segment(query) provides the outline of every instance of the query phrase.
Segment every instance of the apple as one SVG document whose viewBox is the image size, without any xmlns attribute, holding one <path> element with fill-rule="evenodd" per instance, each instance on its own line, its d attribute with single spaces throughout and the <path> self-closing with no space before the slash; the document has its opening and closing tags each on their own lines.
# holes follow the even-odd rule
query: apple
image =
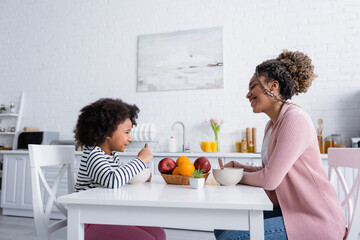
<svg viewBox="0 0 360 240">
<path fill-rule="evenodd" d="M 158 165 L 158 169 L 160 173 L 169 174 L 171 174 L 173 170 L 174 170 L 176 166 L 176 162 L 172 159 L 170 158 L 165 158 L 161 160 Z"/>
<path fill-rule="evenodd" d="M 209 161 L 206 157 L 201 157 L 197 158 L 194 162 L 195 169 L 200 169 L 204 173 L 208 173 L 210 171 L 211 167 L 211 165 Z"/>
</svg>

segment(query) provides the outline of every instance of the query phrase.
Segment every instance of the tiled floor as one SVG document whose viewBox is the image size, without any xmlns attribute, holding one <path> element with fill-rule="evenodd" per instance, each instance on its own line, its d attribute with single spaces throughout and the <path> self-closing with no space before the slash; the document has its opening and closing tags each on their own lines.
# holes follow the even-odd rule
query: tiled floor
<svg viewBox="0 0 360 240">
<path fill-rule="evenodd" d="M 0 240 L 37 240 L 36 235 L 33 218 L 6 216 L 0 215 Z M 167 240 L 215 240 L 213 232 L 192 231 L 175 229 L 165 229 Z M 66 227 L 57 231 L 52 234 L 52 240 L 66 240 Z"/>
</svg>

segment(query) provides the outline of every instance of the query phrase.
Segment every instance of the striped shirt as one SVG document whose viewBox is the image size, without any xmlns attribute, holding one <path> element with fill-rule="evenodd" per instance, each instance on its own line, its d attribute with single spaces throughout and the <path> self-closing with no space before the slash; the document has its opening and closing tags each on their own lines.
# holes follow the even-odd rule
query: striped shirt
<svg viewBox="0 0 360 240">
<path fill-rule="evenodd" d="M 124 165 L 121 163 L 120 158 L 118 152 L 112 152 L 112 155 L 107 155 L 100 147 L 96 146 L 86 146 L 84 149 L 76 179 L 75 190 L 76 192 L 90 189 L 98 187 L 114 188 L 118 188 L 125 184 L 134 176 L 146 168 L 145 164 L 140 158 L 136 158 Z"/>
</svg>

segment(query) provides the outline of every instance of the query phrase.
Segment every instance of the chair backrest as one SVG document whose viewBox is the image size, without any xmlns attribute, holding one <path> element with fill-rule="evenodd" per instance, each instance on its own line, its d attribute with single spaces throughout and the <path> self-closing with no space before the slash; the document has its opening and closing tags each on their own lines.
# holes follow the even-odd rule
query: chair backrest
<svg viewBox="0 0 360 240">
<path fill-rule="evenodd" d="M 344 209 L 347 220 L 347 226 L 348 230 L 347 239 L 360 240 L 360 202 L 359 198 L 360 178 L 360 148 L 329 148 L 328 153 L 328 161 L 329 169 L 328 175 L 330 182 L 332 179 L 332 172 L 336 172 L 336 176 L 343 194 L 339 193 L 338 194 L 343 196 L 340 200 L 341 204 Z M 347 172 L 352 174 L 352 177 L 344 178 L 343 172 Z"/>
<path fill-rule="evenodd" d="M 29 148 L 30 159 L 32 194 L 34 218 L 38 239 L 50 239 L 50 233 L 51 233 L 67 225 L 67 209 L 56 201 L 60 183 L 66 172 L 67 176 L 67 193 L 72 193 L 74 188 L 74 173 L 73 173 L 75 158 L 75 146 L 63 145 L 31 145 L 30 143 Z M 54 166 L 51 171 L 55 169 L 59 171 L 51 187 L 45 176 L 44 172 L 52 166 Z M 59 220 L 53 220 L 56 221 L 50 224 L 50 218 L 51 212 L 54 206 L 65 216 L 65 219 Z"/>
</svg>

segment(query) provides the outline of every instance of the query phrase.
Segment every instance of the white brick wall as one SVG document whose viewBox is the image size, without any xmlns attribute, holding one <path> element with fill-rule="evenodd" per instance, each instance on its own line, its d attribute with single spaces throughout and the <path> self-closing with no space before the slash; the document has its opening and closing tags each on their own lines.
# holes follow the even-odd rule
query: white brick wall
<svg viewBox="0 0 360 240">
<path fill-rule="evenodd" d="M 259 147 L 267 117 L 263 114 L 254 115 L 245 97 L 250 79 L 257 64 L 280 53 L 282 49 L 299 50 L 310 55 L 319 76 L 313 84 L 308 93 L 295 97 L 294 102 L 302 106 L 311 116 L 314 122 L 320 117 L 324 119 L 324 136 L 338 131 L 348 143 L 350 137 L 360 135 L 360 0 L 287 1 L 251 0 L 234 1 L 206 0 L 136 0 L 132 1 L 60 0 L 55 1 L 37 0 L 2 0 L 0 5 L 0 103 L 7 104 L 11 100 L 17 99 L 21 90 L 25 90 L 26 98 L 22 126 L 37 126 L 44 130 L 59 130 L 63 139 L 71 139 L 79 108 L 101 97 L 117 97 L 139 106 L 141 110 L 139 122 L 153 122 L 159 127 L 161 147 L 166 150 L 167 140 L 170 136 L 172 123 L 178 120 L 185 122 L 187 135 L 193 151 L 199 151 L 199 145 L 206 128 L 202 125 L 204 120 L 211 117 L 218 117 L 225 120 L 221 133 L 221 147 L 224 152 L 234 151 L 234 142 L 239 140 L 246 127 L 258 127 Z M 224 33 L 224 89 L 175 91 L 140 93 L 136 92 L 137 35 L 203 28 L 223 25 Z M 181 132 L 177 130 L 177 136 L 181 137 Z"/>
</svg>

